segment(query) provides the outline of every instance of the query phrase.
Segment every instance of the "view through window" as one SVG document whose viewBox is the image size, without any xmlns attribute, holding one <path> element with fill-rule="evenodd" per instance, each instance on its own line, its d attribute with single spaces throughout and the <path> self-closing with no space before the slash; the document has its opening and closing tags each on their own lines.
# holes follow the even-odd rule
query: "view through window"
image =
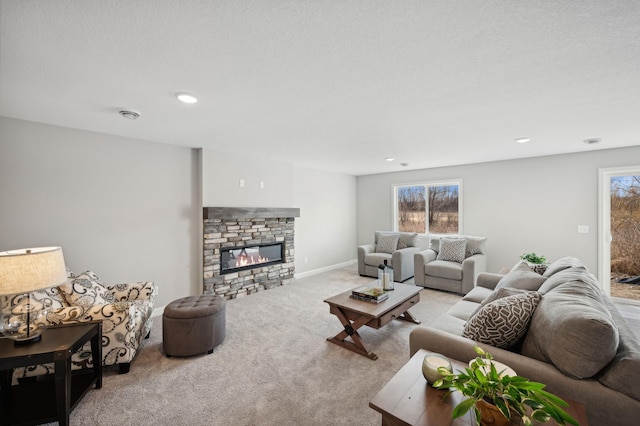
<svg viewBox="0 0 640 426">
<path fill-rule="evenodd" d="M 636 300 L 640 300 L 640 259 L 638 255 L 640 251 L 640 176 L 622 176 L 612 177 L 610 185 L 611 205 L 611 296 Z"/>
<path fill-rule="evenodd" d="M 446 234 L 456 234 L 460 232 L 460 182 L 439 182 L 435 183 L 404 185 L 394 186 L 396 227 L 398 231 L 407 232 Z"/>
</svg>

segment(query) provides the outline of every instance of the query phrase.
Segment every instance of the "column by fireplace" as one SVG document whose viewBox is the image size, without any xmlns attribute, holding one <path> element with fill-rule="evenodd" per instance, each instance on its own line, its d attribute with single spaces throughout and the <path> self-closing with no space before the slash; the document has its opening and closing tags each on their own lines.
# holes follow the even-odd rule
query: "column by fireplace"
<svg viewBox="0 0 640 426">
<path fill-rule="evenodd" d="M 247 208 L 205 207 L 203 212 L 204 228 L 203 273 L 204 281 L 203 285 L 205 294 L 219 294 L 229 299 L 251 294 L 264 289 L 268 289 L 285 284 L 292 279 L 295 271 L 294 262 L 294 218 L 301 216 L 298 208 Z"/>
</svg>

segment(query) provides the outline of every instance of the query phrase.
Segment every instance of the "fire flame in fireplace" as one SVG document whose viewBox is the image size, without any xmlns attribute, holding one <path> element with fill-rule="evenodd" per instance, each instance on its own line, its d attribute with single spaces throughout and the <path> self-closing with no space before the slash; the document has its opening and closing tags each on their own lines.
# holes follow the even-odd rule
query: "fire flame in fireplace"
<svg viewBox="0 0 640 426">
<path fill-rule="evenodd" d="M 243 267 L 245 266 L 258 264 L 268 262 L 269 258 L 261 256 L 256 257 L 252 256 L 241 255 L 241 256 L 236 259 L 236 267 Z"/>
</svg>

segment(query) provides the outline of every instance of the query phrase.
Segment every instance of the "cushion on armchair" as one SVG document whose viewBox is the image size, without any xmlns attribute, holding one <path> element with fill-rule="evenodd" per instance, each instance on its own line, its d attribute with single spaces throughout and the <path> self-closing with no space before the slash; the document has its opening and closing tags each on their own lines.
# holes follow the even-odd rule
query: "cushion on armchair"
<svg viewBox="0 0 640 426">
<path fill-rule="evenodd" d="M 378 239 L 376 246 L 376 253 L 387 253 L 391 254 L 397 250 L 398 243 L 398 239 L 399 239 L 398 235 L 392 234 L 381 234 Z"/>
<path fill-rule="evenodd" d="M 440 240 L 439 249 L 440 249 L 437 256 L 437 260 L 447 261 L 451 261 L 461 263 L 465 260 L 466 246 L 466 240 L 462 238 L 443 238 Z"/>
<path fill-rule="evenodd" d="M 64 284 L 58 287 L 62 292 L 65 298 L 70 306 L 78 305 L 86 307 L 102 304 L 115 302 L 115 297 L 102 283 L 99 277 L 91 271 L 87 271 L 72 278 Z"/>
</svg>

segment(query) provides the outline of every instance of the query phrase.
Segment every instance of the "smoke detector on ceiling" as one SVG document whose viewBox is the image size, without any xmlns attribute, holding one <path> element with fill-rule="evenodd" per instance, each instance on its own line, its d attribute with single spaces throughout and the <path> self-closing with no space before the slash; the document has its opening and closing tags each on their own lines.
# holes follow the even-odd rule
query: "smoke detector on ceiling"
<svg viewBox="0 0 640 426">
<path fill-rule="evenodd" d="M 587 139 L 583 140 L 584 143 L 590 145 L 597 144 L 601 142 L 601 139 L 599 138 L 589 138 L 591 139 Z"/>
<path fill-rule="evenodd" d="M 131 110 L 120 110 L 119 113 L 122 117 L 132 120 L 135 120 L 141 116 L 141 114 L 139 112 Z"/>
</svg>

